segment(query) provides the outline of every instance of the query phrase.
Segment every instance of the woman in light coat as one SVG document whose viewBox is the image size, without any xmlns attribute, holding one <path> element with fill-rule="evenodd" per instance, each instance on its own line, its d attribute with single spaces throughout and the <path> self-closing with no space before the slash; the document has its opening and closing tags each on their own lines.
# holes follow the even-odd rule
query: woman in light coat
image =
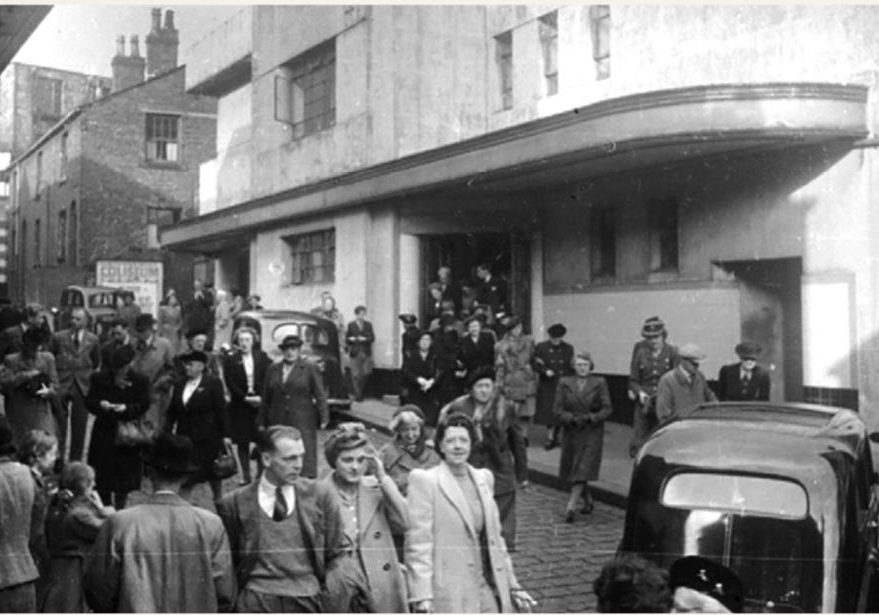
<svg viewBox="0 0 879 615">
<path fill-rule="evenodd" d="M 326 480 L 339 496 L 345 533 L 354 545 L 356 558 L 368 581 L 369 589 L 378 613 L 407 613 L 406 586 L 402 568 L 398 561 L 392 537 L 393 533 L 404 533 L 408 528 L 409 520 L 406 502 L 385 469 L 378 454 L 370 443 L 362 423 L 342 423 L 325 443 L 325 458 L 333 470 Z"/>
<path fill-rule="evenodd" d="M 499 513 L 493 497 L 493 476 L 490 470 L 474 468 L 467 463 L 475 433 L 473 422 L 465 414 L 453 413 L 440 423 L 436 432 L 436 439 L 443 462 L 427 470 L 413 470 L 410 475 L 408 500 L 411 525 L 406 537 L 405 556 L 410 603 L 414 612 L 424 613 L 437 612 L 452 613 L 529 611 L 536 603 L 518 584 L 501 532 Z"/>
<path fill-rule="evenodd" d="M 31 327 L 23 334 L 22 351 L 6 356 L 0 368 L 0 387 L 4 392 L 5 412 L 9 419 L 15 439 L 18 443 L 30 430 L 43 430 L 53 435 L 57 435 L 57 426 L 52 409 L 53 403 L 57 401 L 57 391 L 59 382 L 53 355 L 42 350 L 43 344 L 47 342 L 47 337 L 41 328 Z"/>
<path fill-rule="evenodd" d="M 495 345 L 495 363 L 497 383 L 501 393 L 505 398 L 515 403 L 517 417 L 528 420 L 535 415 L 535 398 L 537 390 L 537 376 L 532 367 L 535 345 L 533 338 L 523 334 L 523 325 L 518 317 L 512 316 L 504 320 L 507 334 Z"/>
</svg>

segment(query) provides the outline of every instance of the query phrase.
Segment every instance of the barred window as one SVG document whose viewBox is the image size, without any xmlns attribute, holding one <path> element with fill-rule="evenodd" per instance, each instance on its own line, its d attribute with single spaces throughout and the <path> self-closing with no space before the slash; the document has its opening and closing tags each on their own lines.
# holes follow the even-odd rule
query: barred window
<svg viewBox="0 0 879 615">
<path fill-rule="evenodd" d="M 309 50 L 282 66 L 282 74 L 277 76 L 275 82 L 275 118 L 292 126 L 294 140 L 332 127 L 335 123 L 335 113 L 336 61 L 335 38 L 331 40 Z"/>
<path fill-rule="evenodd" d="M 335 229 L 329 229 L 285 237 L 284 240 L 290 251 L 291 274 L 290 283 L 295 284 L 333 282 L 335 278 Z"/>
<path fill-rule="evenodd" d="M 512 37 L 512 31 L 507 31 L 495 37 L 496 51 L 496 59 L 498 70 L 501 100 L 501 108 L 505 110 L 513 108 L 513 60 Z"/>
<path fill-rule="evenodd" d="M 539 33 L 543 59 L 543 67 L 546 96 L 552 96 L 558 92 L 558 11 L 553 11 L 544 15 L 539 18 Z"/>
<path fill-rule="evenodd" d="M 146 158 L 151 161 L 168 162 L 179 162 L 179 131 L 180 117 L 176 115 L 160 114 L 148 114 L 146 116 Z"/>
</svg>

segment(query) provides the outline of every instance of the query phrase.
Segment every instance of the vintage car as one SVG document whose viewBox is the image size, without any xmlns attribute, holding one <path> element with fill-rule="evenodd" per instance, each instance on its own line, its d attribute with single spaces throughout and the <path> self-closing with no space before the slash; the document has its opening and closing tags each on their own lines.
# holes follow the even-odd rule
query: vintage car
<svg viewBox="0 0 879 615">
<path fill-rule="evenodd" d="M 69 328 L 70 316 L 73 309 L 80 307 L 84 308 L 89 317 L 89 328 L 103 340 L 108 329 L 107 323 L 115 318 L 117 313 L 116 308 L 121 302 L 121 295 L 124 291 L 110 287 L 93 286 L 69 285 L 62 291 L 56 325 L 59 330 Z"/>
<path fill-rule="evenodd" d="M 701 555 L 730 567 L 743 579 L 747 612 L 874 612 L 877 607 L 877 480 L 864 423 L 852 410 L 807 404 L 745 402 L 704 404 L 655 431 L 638 452 L 632 478 L 620 551 L 639 554 L 666 568 L 683 555 Z"/>
<path fill-rule="evenodd" d="M 341 342 L 335 323 L 322 317 L 299 311 L 262 309 L 245 311 L 238 314 L 233 322 L 233 332 L 244 325 L 254 328 L 260 336 L 259 346 L 275 361 L 280 361 L 281 355 L 278 345 L 286 335 L 297 335 L 303 340 L 302 353 L 305 358 L 317 365 L 323 376 L 333 422 L 343 419 L 344 413 L 350 410 L 351 404 L 341 362 Z"/>
</svg>

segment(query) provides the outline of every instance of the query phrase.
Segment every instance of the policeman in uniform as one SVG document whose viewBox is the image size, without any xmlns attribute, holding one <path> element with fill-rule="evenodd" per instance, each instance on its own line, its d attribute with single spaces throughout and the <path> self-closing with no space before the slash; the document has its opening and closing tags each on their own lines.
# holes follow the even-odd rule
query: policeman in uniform
<svg viewBox="0 0 879 615">
<path fill-rule="evenodd" d="M 666 341 L 668 335 L 664 322 L 658 317 L 654 316 L 647 319 L 642 327 L 642 340 L 634 345 L 632 356 L 629 383 L 629 396 L 635 403 L 633 422 L 633 433 L 629 448 L 629 454 L 633 457 L 657 424 L 655 407 L 658 382 L 661 376 L 675 367 L 679 361 L 677 348 Z"/>
</svg>

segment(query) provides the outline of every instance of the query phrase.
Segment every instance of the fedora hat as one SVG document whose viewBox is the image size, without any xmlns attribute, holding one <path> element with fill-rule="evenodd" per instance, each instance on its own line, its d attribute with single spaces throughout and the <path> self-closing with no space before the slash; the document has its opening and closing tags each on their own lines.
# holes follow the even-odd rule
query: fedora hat
<svg viewBox="0 0 879 615">
<path fill-rule="evenodd" d="M 199 468 L 193 461 L 193 445 L 191 439 L 182 435 L 159 432 L 154 439 L 144 456 L 144 463 L 154 468 L 173 474 L 188 474 L 196 472 Z"/>
<path fill-rule="evenodd" d="M 156 320 L 152 314 L 147 313 L 138 315 L 135 320 L 134 327 L 136 331 L 144 331 L 151 328 L 156 324 Z"/>
<path fill-rule="evenodd" d="M 470 374 L 468 376 L 466 385 L 468 389 L 472 388 L 477 382 L 484 379 L 488 379 L 494 381 L 495 377 L 495 371 L 492 367 L 483 365 L 476 369 Z"/>
<path fill-rule="evenodd" d="M 741 360 L 750 359 L 756 359 L 762 350 L 759 344 L 752 342 L 742 342 L 735 347 L 735 352 Z"/>
<path fill-rule="evenodd" d="M 286 335 L 278 345 L 278 348 L 282 350 L 286 348 L 298 348 L 302 346 L 303 344 L 302 338 L 297 335 Z"/>
</svg>

